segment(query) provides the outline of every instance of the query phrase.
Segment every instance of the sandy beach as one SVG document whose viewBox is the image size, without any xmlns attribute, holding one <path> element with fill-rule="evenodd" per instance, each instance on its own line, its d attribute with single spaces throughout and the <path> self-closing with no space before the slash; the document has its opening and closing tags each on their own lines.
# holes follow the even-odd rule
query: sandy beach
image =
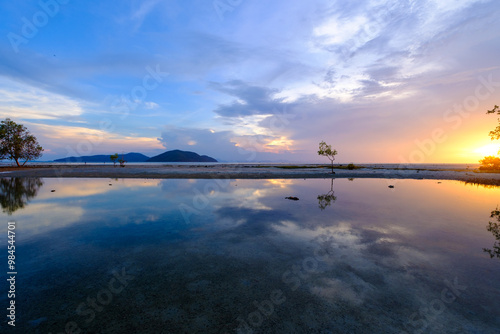
<svg viewBox="0 0 500 334">
<path fill-rule="evenodd" d="M 333 176 L 331 170 L 321 165 L 283 165 L 261 164 L 223 164 L 201 165 L 197 164 L 189 165 L 161 165 L 131 164 L 123 167 L 108 165 L 54 165 L 48 164 L 21 168 L 11 167 L 0 167 L 0 176 L 5 177 L 84 178 L 151 178 L 166 179 L 170 178 L 179 179 L 218 179 L 222 178 L 239 179 L 284 179 L 307 178 L 371 178 L 400 179 L 425 179 L 456 180 L 473 183 L 496 185 L 500 185 L 500 173 L 483 173 L 475 169 L 449 169 L 445 167 L 428 169 L 424 168 L 398 168 L 385 166 L 369 167 L 363 167 L 353 170 L 336 168 Z"/>
</svg>

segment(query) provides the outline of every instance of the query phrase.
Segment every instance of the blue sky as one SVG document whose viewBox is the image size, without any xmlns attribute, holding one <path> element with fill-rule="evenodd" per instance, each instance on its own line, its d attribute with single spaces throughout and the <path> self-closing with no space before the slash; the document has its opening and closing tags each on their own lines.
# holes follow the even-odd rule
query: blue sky
<svg viewBox="0 0 500 334">
<path fill-rule="evenodd" d="M 79 155 L 140 152 L 150 156 L 172 149 L 190 150 L 226 161 L 325 161 L 316 154 L 319 141 L 324 140 L 339 151 L 338 162 L 473 162 L 496 147 L 486 134 L 497 125 L 494 117 L 484 112 L 500 102 L 500 34 L 497 29 L 500 4 L 496 1 L 465 0 L 443 1 L 322 1 L 199 0 L 103 1 L 42 0 L 0 3 L 0 116 L 25 124 L 37 137 L 45 150 L 43 160 Z"/>
</svg>

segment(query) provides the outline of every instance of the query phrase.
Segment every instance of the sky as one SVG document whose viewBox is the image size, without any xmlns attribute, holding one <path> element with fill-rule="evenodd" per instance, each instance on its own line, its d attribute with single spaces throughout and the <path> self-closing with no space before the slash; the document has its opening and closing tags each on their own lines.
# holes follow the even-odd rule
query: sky
<svg viewBox="0 0 500 334">
<path fill-rule="evenodd" d="M 500 101 L 500 32 L 498 22 L 500 2 L 492 0 L 435 0 L 367 1 L 297 0 L 131 0 L 117 1 L 28 0 L 20 2 L 0 1 L 0 119 L 9 118 L 26 126 L 44 147 L 43 161 L 70 156 L 138 152 L 151 156 L 173 149 L 192 151 L 224 161 L 253 162 L 329 162 L 316 154 L 319 142 L 325 141 L 338 151 L 338 163 L 475 163 L 483 156 L 497 153 L 500 143 L 491 141 L 487 133 L 498 125 L 497 116 L 485 113 Z"/>
</svg>

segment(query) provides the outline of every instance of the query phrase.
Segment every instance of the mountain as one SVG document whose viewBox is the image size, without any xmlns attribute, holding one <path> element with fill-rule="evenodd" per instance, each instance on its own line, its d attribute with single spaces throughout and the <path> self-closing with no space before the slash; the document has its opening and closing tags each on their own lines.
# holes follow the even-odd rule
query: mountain
<svg viewBox="0 0 500 334">
<path fill-rule="evenodd" d="M 123 155 L 124 160 L 128 162 L 217 162 L 217 160 L 205 155 L 201 156 L 193 152 L 177 150 L 171 150 L 150 158 L 140 153 L 128 153 Z M 55 162 L 82 162 L 96 163 L 111 162 L 110 155 L 92 155 L 94 156 L 71 157 L 53 160 Z M 123 156 L 119 153 L 119 160 Z"/>
<path fill-rule="evenodd" d="M 217 160 L 205 155 L 201 156 L 196 153 L 187 151 L 175 150 L 171 150 L 173 151 L 168 151 L 156 156 L 155 156 L 146 161 L 149 162 L 217 162 Z"/>
<path fill-rule="evenodd" d="M 74 157 L 70 157 L 59 159 L 54 160 L 54 162 L 83 162 L 96 163 L 111 162 L 110 155 L 96 155 L 90 156 Z M 124 160 L 128 162 L 145 162 L 150 158 L 140 153 L 135 153 L 131 152 L 123 155 Z M 119 154 L 119 160 L 123 157 Z"/>
</svg>

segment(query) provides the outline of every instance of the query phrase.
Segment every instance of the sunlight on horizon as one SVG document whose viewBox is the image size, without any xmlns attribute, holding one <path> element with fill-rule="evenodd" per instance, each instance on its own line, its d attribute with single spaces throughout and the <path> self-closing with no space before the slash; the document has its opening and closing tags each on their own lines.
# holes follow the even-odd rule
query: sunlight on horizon
<svg viewBox="0 0 500 334">
<path fill-rule="evenodd" d="M 500 148 L 500 141 L 493 141 L 487 136 L 487 132 L 482 129 L 479 131 L 474 131 L 458 134 L 450 138 L 448 142 L 442 146 L 438 146 L 436 151 L 435 162 L 440 164 L 444 161 L 453 161 L 456 163 L 477 163 L 486 156 L 497 156 Z"/>
<path fill-rule="evenodd" d="M 491 143 L 493 144 L 486 145 L 478 148 L 473 152 L 483 156 L 481 157 L 492 156 L 497 156 L 500 149 L 499 144 L 495 143 Z"/>
</svg>

